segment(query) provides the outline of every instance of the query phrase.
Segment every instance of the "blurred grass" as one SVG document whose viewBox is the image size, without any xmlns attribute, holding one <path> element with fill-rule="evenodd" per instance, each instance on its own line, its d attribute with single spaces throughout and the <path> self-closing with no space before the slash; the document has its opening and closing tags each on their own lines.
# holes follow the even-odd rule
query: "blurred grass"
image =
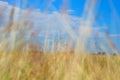
<svg viewBox="0 0 120 80">
<path fill-rule="evenodd" d="M 65 47 L 65 52 L 63 51 L 65 53 L 59 53 L 55 51 L 55 49 L 51 50 L 55 53 L 44 53 L 39 49 L 43 48 L 44 50 L 44 46 L 39 45 L 39 44 L 36 40 L 32 40 L 34 37 L 39 35 L 40 31 L 37 32 L 33 30 L 34 21 L 32 21 L 26 20 L 26 18 L 30 13 L 30 11 L 29 11 L 22 15 L 22 16 L 18 21 L 14 22 L 14 7 L 12 7 L 11 10 L 10 15 L 7 17 L 9 18 L 8 21 L 3 28 L 0 29 L 0 33 L 4 33 L 0 35 L 0 80 L 119 80 L 120 78 L 119 73 L 120 75 L 120 67 L 119 69 L 120 63 L 120 56 L 118 55 L 113 56 L 109 55 L 98 55 L 86 54 L 87 53 L 82 54 L 81 55 L 78 49 L 78 53 L 75 53 L 73 49 L 72 52 L 70 47 L 69 49 L 69 44 L 66 49 Z M 57 44 L 54 46 L 58 49 L 60 49 L 61 48 L 56 45 L 60 43 L 58 41 Z M 79 46 L 75 48 L 82 48 L 80 44 Z M 24 39 L 27 37 L 29 37 L 29 39 Z M 4 15 L 3 13 L 0 17 L 3 15 Z M 0 19 L 4 19 L 2 18 L 0 18 Z M 61 46 L 64 47 L 66 46 Z"/>
<path fill-rule="evenodd" d="M 119 69 L 120 63 L 120 57 L 118 56 L 99 55 L 81 54 L 73 54 L 61 53 L 55 54 L 57 53 L 44 54 L 27 52 L 25 53 L 14 52 L 11 54 L 1 52 L 0 59 L 0 80 L 119 80 L 120 78 L 119 73 L 120 75 L 120 67 Z"/>
</svg>

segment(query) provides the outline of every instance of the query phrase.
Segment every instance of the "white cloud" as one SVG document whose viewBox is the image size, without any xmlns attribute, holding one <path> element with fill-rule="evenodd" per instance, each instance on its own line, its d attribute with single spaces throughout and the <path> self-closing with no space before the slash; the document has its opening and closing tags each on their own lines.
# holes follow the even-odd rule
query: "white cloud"
<svg viewBox="0 0 120 80">
<path fill-rule="evenodd" d="M 65 34 L 65 33 L 69 34 L 72 38 L 76 38 L 79 34 L 79 33 L 83 36 L 95 37 L 95 35 L 94 34 L 98 32 L 100 34 L 96 37 L 103 37 L 101 38 L 105 37 L 106 34 L 101 32 L 101 30 L 105 30 L 109 29 L 105 26 L 101 27 L 96 27 L 94 28 L 91 26 L 92 22 L 93 21 L 85 20 L 87 18 L 83 18 L 86 17 L 86 13 L 84 12 L 88 12 L 86 8 L 83 13 L 83 17 L 78 17 L 72 16 L 68 14 L 63 14 L 57 11 L 55 11 L 51 13 L 46 13 L 39 11 L 41 10 L 36 9 L 34 10 L 32 10 L 29 15 L 24 16 L 29 20 L 33 21 L 34 25 L 34 30 L 32 30 L 36 32 L 40 30 L 40 34 L 37 36 L 44 36 L 44 38 L 46 34 L 50 35 L 54 35 L 51 37 L 53 37 L 57 34 L 59 33 L 59 35 Z M 16 20 L 19 19 L 21 15 L 26 13 L 29 11 L 27 10 L 23 10 L 19 8 L 15 7 L 14 21 L 18 21 Z M 8 18 L 9 16 L 10 10 L 12 6 L 5 2 L 0 1 L 0 9 L 4 7 L 7 8 L 7 16 L 4 17 Z M 112 34 L 109 36 L 114 37 L 120 37 L 120 34 Z M 68 13 L 70 13 L 74 12 L 74 10 L 67 10 Z M 87 8 L 89 7 L 87 6 L 86 6 Z M 100 43 L 102 43 L 101 41 Z"/>
<path fill-rule="evenodd" d="M 67 13 L 74 13 L 76 11 L 74 10 L 71 9 L 67 10 Z"/>
<path fill-rule="evenodd" d="M 9 4 L 7 2 L 1 1 L 0 2 L 0 6 L 7 6 Z"/>
<path fill-rule="evenodd" d="M 62 33 L 67 33 L 72 37 L 73 37 L 77 36 L 79 31 L 80 31 L 81 36 L 82 35 L 86 35 L 85 34 L 87 35 L 92 37 L 94 33 L 99 32 L 99 36 L 101 37 L 105 37 L 103 36 L 106 35 L 100 32 L 101 30 L 105 30 L 109 29 L 105 26 L 101 27 L 97 27 L 93 28 L 91 25 L 90 27 L 91 23 L 89 25 L 89 22 L 87 22 L 82 18 L 84 17 L 77 17 L 69 15 L 65 15 L 59 12 L 55 11 L 51 13 L 46 13 L 42 12 L 38 9 L 34 9 L 36 10 L 32 10 L 30 13 L 30 15 L 26 15 L 27 18 L 35 23 L 34 25 L 35 29 L 34 27 L 35 30 L 40 29 L 41 29 L 41 34 L 46 34 L 48 30 L 49 32 L 49 34 Z M 16 20 L 21 16 L 19 15 L 23 14 L 27 13 L 28 10 L 21 10 L 20 8 L 16 7 L 15 8 L 15 14 L 14 21 L 18 21 Z M 12 6 L 5 2 L 1 1 L 0 2 L 0 6 L 3 5 L 4 5 L 4 7 L 8 8 L 8 13 L 7 13 L 8 15 L 6 17 L 8 18 L 10 12 L 10 10 Z M 74 10 L 68 10 L 68 12 L 74 12 Z M 116 36 L 120 36 L 118 35 L 109 35 L 113 37 Z M 83 23 L 87 24 L 87 27 L 85 27 L 85 25 Z M 92 30 L 92 34 L 90 35 L 87 34 L 90 34 L 91 32 Z M 0 8 L 1 10 L 1 6 Z M 80 29 L 82 30 L 79 30 Z"/>
<path fill-rule="evenodd" d="M 120 34 L 110 34 L 110 37 L 120 37 Z"/>
</svg>

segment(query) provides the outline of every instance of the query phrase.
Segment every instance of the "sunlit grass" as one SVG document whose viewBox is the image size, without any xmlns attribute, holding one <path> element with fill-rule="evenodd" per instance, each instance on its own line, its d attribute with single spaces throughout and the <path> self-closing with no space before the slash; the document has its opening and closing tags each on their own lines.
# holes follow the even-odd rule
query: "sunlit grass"
<svg viewBox="0 0 120 80">
<path fill-rule="evenodd" d="M 1 52 L 0 59 L 0 80 L 119 80 L 120 76 L 119 77 L 120 71 L 120 67 L 119 69 L 120 63 L 120 57 L 118 56 L 99 55 L 81 54 L 76 54 L 58 53 L 52 53 L 48 54 L 34 53 L 28 52 L 30 53 L 23 53 L 15 52 L 10 54 L 4 53 Z"/>
<path fill-rule="evenodd" d="M 4 34 L 0 34 L 0 80 L 119 80 L 120 78 L 119 73 L 120 75 L 120 67 L 119 69 L 120 63 L 120 56 L 118 55 L 109 55 L 109 53 L 105 55 L 97 54 L 93 54 L 87 53 L 86 49 L 86 45 L 87 41 L 90 36 L 92 28 L 92 20 L 93 14 L 92 12 L 95 6 L 95 2 L 93 1 L 92 0 L 90 9 L 86 10 L 85 9 L 85 13 L 87 10 L 89 12 L 86 19 L 81 21 L 80 29 L 77 36 L 70 26 L 69 19 L 65 9 L 62 10 L 60 18 L 63 25 L 63 27 L 71 38 L 65 42 L 64 41 L 65 44 L 61 43 L 61 39 L 59 39 L 55 42 L 52 45 L 51 51 L 47 51 L 46 48 L 48 48 L 48 38 L 47 38 L 43 41 L 43 45 L 40 45 L 38 40 L 33 40 L 35 36 L 39 35 L 41 30 L 38 29 L 38 32 L 34 31 L 33 29 L 34 21 L 26 19 L 26 18 L 32 11 L 30 10 L 25 12 L 18 20 L 19 21 L 14 21 L 14 16 L 15 8 L 11 6 L 10 14 L 8 17 L 8 22 L 3 26 L 1 26 L 0 31 L 0 32 Z M 110 40 L 109 43 L 112 48 L 114 52 L 118 53 L 114 45 L 110 39 L 109 35 L 106 37 Z M 83 14 L 82 18 L 84 18 L 87 16 L 84 16 L 84 11 Z M 0 17 L 2 17 L 4 14 L 1 13 Z M 74 41 L 75 42 L 74 47 L 72 41 Z M 89 2 L 87 2 L 86 5 L 87 6 Z M 46 37 L 49 35 L 43 35 Z M 4 18 L 0 18 L 1 20 Z"/>
</svg>

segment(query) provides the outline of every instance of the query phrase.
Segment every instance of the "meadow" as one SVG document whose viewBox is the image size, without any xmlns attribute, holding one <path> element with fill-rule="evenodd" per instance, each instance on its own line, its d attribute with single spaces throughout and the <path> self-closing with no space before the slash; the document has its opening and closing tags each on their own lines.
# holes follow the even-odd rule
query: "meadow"
<svg viewBox="0 0 120 80">
<path fill-rule="evenodd" d="M 1 52 L 0 59 L 0 80 L 119 80 L 120 78 L 119 73 L 120 75 L 120 68 L 119 70 L 120 62 L 120 56 L 101 55 L 84 54 L 80 54 L 56 53 L 51 53 L 45 54 L 29 52 L 23 52 L 25 53 L 19 52 L 13 52 L 9 54 L 7 53 Z"/>
<path fill-rule="evenodd" d="M 9 15 L 7 18 L 7 22 L 0 22 L 4 24 L 5 25 L 0 26 L 0 76 L 0 80 L 119 80 L 120 78 L 119 73 L 120 75 L 120 68 L 119 70 L 120 62 L 120 57 L 118 52 L 115 46 L 109 36 L 109 34 L 105 34 L 104 36 L 109 40 L 108 43 L 114 53 L 117 53 L 114 55 L 110 55 L 108 51 L 105 47 L 107 47 L 103 45 L 99 47 L 103 47 L 105 50 L 105 54 L 93 54 L 87 51 L 86 49 L 86 45 L 88 38 L 89 38 L 92 31 L 92 20 L 93 15 L 92 11 L 94 10 L 95 5 L 95 1 L 93 0 L 91 4 L 90 10 L 87 6 L 88 10 L 85 10 L 85 12 L 88 11 L 87 20 L 83 19 L 81 22 L 80 28 L 78 32 L 78 36 L 75 35 L 74 30 L 71 29 L 69 25 L 68 16 L 65 9 L 61 10 L 63 11 L 60 16 L 60 18 L 64 27 L 63 28 L 68 34 L 70 37 L 65 42 L 65 44 L 62 43 L 61 38 L 60 38 L 52 44 L 50 48 L 48 48 L 48 41 L 47 43 L 48 37 L 44 40 L 42 45 L 40 45 L 38 40 L 34 39 L 34 37 L 39 36 L 41 30 L 39 30 L 35 31 L 33 26 L 35 20 L 31 21 L 28 16 L 32 13 L 32 10 L 26 10 L 16 21 L 15 8 L 16 7 L 10 7 L 10 10 Z M 4 11 L 5 9 L 4 8 L 0 15 L 0 21 L 4 20 L 5 19 L 4 15 Z M 83 11 L 83 18 L 86 17 Z M 77 42 L 73 45 L 72 41 Z M 93 48 L 93 44 L 89 46 Z M 49 35 L 45 35 L 46 38 Z M 45 14 L 46 16 L 46 13 L 42 13 Z"/>
</svg>

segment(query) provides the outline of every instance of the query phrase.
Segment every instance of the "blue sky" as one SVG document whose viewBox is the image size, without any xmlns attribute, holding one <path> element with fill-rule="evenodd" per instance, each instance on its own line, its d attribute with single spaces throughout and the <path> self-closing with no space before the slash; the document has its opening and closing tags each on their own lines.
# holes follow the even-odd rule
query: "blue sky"
<svg viewBox="0 0 120 80">
<path fill-rule="evenodd" d="M 63 5 L 63 0 L 3 0 L 1 1 L 7 1 L 8 3 L 16 6 L 23 5 L 23 2 L 26 1 L 27 1 L 27 7 L 31 7 L 39 9 L 45 9 L 48 5 L 49 3 L 50 5 L 51 1 L 53 1 L 53 3 L 49 6 L 52 8 L 51 6 L 53 5 L 56 10 L 60 10 Z M 113 5 L 114 6 L 118 13 L 120 13 L 120 7 L 119 9 L 120 1 L 120 0 L 97 0 L 97 5 L 99 5 L 98 12 L 104 14 L 105 15 L 106 13 L 106 15 L 110 14 L 112 10 L 111 9 L 111 1 Z M 67 3 L 68 1 L 68 5 L 69 7 L 67 8 L 75 11 L 74 14 L 75 15 L 80 16 L 83 10 L 84 4 L 86 0 L 68 0 Z"/>
<path fill-rule="evenodd" d="M 102 26 L 106 25 L 109 29 L 110 34 L 120 34 L 120 10 L 119 6 L 120 4 L 120 0 L 97 0 L 97 8 L 95 9 L 94 16 L 96 20 L 95 23 L 96 24 L 100 25 L 98 26 Z M 26 8 L 31 8 L 38 9 L 44 12 L 44 11 L 48 10 L 46 11 L 59 11 L 60 13 L 62 6 L 66 7 L 65 5 L 69 6 L 66 8 L 71 12 L 68 14 L 72 14 L 71 15 L 79 17 L 82 16 L 83 8 L 84 10 L 84 5 L 86 0 L 66 0 L 67 2 L 68 3 L 64 5 L 63 2 L 65 0 L 25 0 L 27 1 L 27 5 Z M 20 8 L 23 4 L 23 1 L 26 1 L 24 0 L 3 0 L 1 1 L 6 1 L 10 4 L 16 6 L 20 6 Z"/>
<path fill-rule="evenodd" d="M 97 0 L 96 9 L 95 7 L 94 16 L 95 20 L 94 25 L 98 24 L 96 25 L 100 27 L 102 26 L 106 26 L 109 30 L 109 32 L 112 36 L 112 38 L 115 44 L 119 47 L 120 41 L 120 30 L 119 32 L 120 28 L 120 7 L 119 9 L 120 4 L 120 0 Z M 78 17 L 81 17 L 82 15 L 82 13 L 84 9 L 84 5 L 86 0 L 65 0 L 67 1 L 67 4 L 63 4 L 63 1 L 66 1 L 64 0 L 27 0 L 26 7 L 24 8 L 31 8 L 38 9 L 43 12 L 46 11 L 54 12 L 55 11 L 61 12 L 61 8 L 66 7 L 70 15 Z M 12 5 L 19 7 L 23 8 L 22 7 L 22 6 L 25 0 L 3 0 L 1 1 L 5 1 Z"/>
<path fill-rule="evenodd" d="M 119 22 L 120 18 L 120 10 L 119 6 L 120 4 L 120 0 L 97 0 L 97 7 L 95 11 L 94 15 L 96 18 L 97 25 L 98 23 L 101 27 L 104 23 L 105 24 L 109 27 L 110 31 L 110 33 L 115 34 L 117 33 L 118 35 L 119 31 L 120 28 L 118 27 L 120 26 Z M 63 5 L 65 4 L 63 4 L 63 0 L 25 0 L 27 1 L 27 5 L 26 8 L 30 8 L 39 9 L 42 11 L 48 10 L 49 11 L 61 11 L 62 6 L 64 6 L 67 4 Z M 71 10 L 70 14 L 75 16 L 80 17 L 82 14 L 84 7 L 85 1 L 87 0 L 65 0 L 69 3 L 67 5 L 69 6 L 67 8 L 70 12 Z M 23 1 L 26 1 L 24 0 L 3 0 L 1 1 L 6 1 L 10 4 L 17 6 L 21 6 L 23 5 Z M 52 3 L 50 2 L 53 1 Z"/>
</svg>

